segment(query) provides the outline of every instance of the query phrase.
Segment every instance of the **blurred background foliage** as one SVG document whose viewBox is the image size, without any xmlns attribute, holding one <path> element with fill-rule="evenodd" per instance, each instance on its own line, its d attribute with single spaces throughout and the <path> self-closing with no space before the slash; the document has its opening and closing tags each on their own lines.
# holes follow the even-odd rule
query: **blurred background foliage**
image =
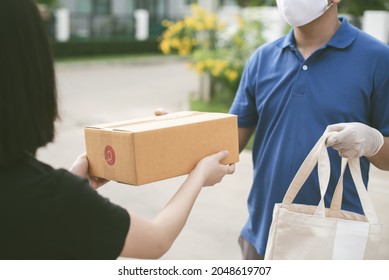
<svg viewBox="0 0 389 280">
<path fill-rule="evenodd" d="M 342 0 L 339 5 L 341 13 L 346 13 L 355 16 L 361 16 L 365 10 L 389 10 L 389 1 L 387 0 Z M 276 6 L 276 0 L 236 0 L 237 4 L 242 7 L 259 6 Z M 57 4 L 57 0 L 36 0 L 37 3 L 41 4 L 45 4 L 51 7 L 55 6 Z M 224 1 L 223 0 L 219 0 L 220 4 L 222 5 Z"/>
<path fill-rule="evenodd" d="M 193 3 L 190 15 L 178 21 L 170 21 L 166 20 L 162 23 L 165 29 L 160 41 L 149 44 L 148 48 L 141 42 L 139 51 L 148 49 L 158 53 L 157 43 L 163 54 L 177 54 L 188 59 L 190 68 L 201 76 L 209 76 L 210 99 L 203 103 L 207 106 L 211 103 L 224 105 L 227 110 L 235 95 L 246 61 L 254 50 L 264 43 L 263 34 L 263 25 L 259 19 L 248 18 L 237 14 L 233 21 L 224 22 L 218 13 L 207 11 Z M 72 55 L 82 56 L 95 54 L 105 54 L 104 50 L 111 50 L 118 54 L 124 53 L 131 48 L 126 44 L 136 44 L 132 42 L 120 42 L 120 47 L 116 41 L 108 48 L 106 42 L 92 42 L 78 43 L 71 42 L 61 45 L 53 44 L 55 57 L 67 56 L 70 50 Z M 389 10 L 389 0 L 342 0 L 339 5 L 340 13 L 351 15 L 354 19 L 353 23 L 358 25 L 358 20 L 365 10 Z M 276 6 L 276 0 L 218 0 L 219 8 L 233 2 L 242 7 Z M 58 6 L 58 0 L 35 0 L 40 6 L 43 17 L 49 19 L 52 13 Z M 133 53 L 138 53 L 137 45 L 131 49 Z M 194 3 L 199 1 L 187 1 Z M 193 100 L 197 102 L 202 100 Z"/>
<path fill-rule="evenodd" d="M 209 75 L 211 79 L 210 91 L 211 95 L 210 102 L 217 100 L 218 103 L 225 103 L 228 107 L 231 103 L 239 84 L 240 79 L 246 62 L 251 53 L 264 42 L 262 35 L 262 26 L 261 21 L 246 19 L 239 15 L 236 15 L 235 22 L 225 22 L 215 13 L 210 12 L 194 4 L 191 6 L 192 14 L 183 19 L 175 22 L 165 20 L 162 24 L 167 28 L 162 35 L 160 45 L 161 51 L 165 54 L 176 54 L 189 59 L 189 67 L 200 75 Z"/>
<path fill-rule="evenodd" d="M 262 35 L 263 27 L 259 20 L 251 20 L 241 17 L 237 17 L 234 27 L 229 26 L 219 18 L 217 14 L 205 10 L 194 4 L 192 6 L 192 15 L 178 22 L 164 21 L 164 25 L 166 29 L 162 36 L 160 47 L 164 54 L 177 54 L 181 56 L 189 58 L 190 64 L 190 68 L 200 74 L 205 74 L 211 76 L 211 97 L 209 101 L 204 103 L 224 104 L 227 109 L 232 101 L 239 84 L 240 79 L 246 62 L 252 52 L 264 42 Z M 358 24 L 358 20 L 365 10 L 389 10 L 389 0 L 342 0 L 339 5 L 339 12 L 343 14 L 347 14 L 354 18 L 355 24 Z M 240 7 L 276 6 L 276 0 L 235 0 Z M 202 100 L 194 100 L 195 106 L 200 106 Z M 220 8 L 227 1 L 219 0 Z M 210 109 L 208 108 L 198 108 L 201 109 Z"/>
<path fill-rule="evenodd" d="M 34 0 L 39 4 L 44 4 L 48 6 L 49 7 L 54 7 L 57 3 L 57 1 L 55 0 Z"/>
</svg>

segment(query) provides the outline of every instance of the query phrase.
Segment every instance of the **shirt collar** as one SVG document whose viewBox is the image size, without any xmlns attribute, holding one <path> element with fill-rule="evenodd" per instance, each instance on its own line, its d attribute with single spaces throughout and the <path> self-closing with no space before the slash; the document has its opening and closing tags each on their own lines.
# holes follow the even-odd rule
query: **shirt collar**
<svg viewBox="0 0 389 280">
<path fill-rule="evenodd" d="M 295 45 L 294 40 L 294 34 L 293 29 L 291 29 L 288 34 L 281 39 L 278 44 L 278 46 L 282 49 L 283 49 L 289 46 L 293 46 Z"/>
<path fill-rule="evenodd" d="M 350 24 L 346 18 L 342 17 L 340 18 L 341 24 L 337 31 L 326 45 L 341 49 L 347 47 L 352 44 L 356 37 L 358 33 L 357 29 Z M 294 30 L 291 28 L 290 32 L 279 41 L 278 46 L 283 49 L 289 46 L 295 46 L 294 34 Z"/>
<path fill-rule="evenodd" d="M 335 47 L 340 49 L 345 48 L 352 44 L 358 35 L 358 30 L 350 24 L 346 18 L 342 17 L 341 19 L 340 17 L 341 23 L 341 24 L 337 31 L 331 39 L 327 44 L 329 46 Z"/>
</svg>

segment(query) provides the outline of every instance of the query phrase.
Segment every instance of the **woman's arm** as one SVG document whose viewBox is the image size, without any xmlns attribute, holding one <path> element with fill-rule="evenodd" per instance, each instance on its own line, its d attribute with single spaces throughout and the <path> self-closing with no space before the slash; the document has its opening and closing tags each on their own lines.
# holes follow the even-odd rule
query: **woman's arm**
<svg viewBox="0 0 389 280">
<path fill-rule="evenodd" d="M 211 186 L 221 181 L 224 175 L 233 173 L 235 169 L 235 165 L 223 165 L 219 162 L 226 157 L 228 153 L 223 151 L 207 157 L 206 157 L 199 162 L 194 170 L 189 175 L 183 184 L 172 198 L 162 210 L 154 219 L 150 221 L 143 219 L 136 215 L 130 213 L 131 219 L 131 223 L 123 249 L 120 255 L 124 257 L 139 258 L 158 258 L 167 252 L 181 231 L 185 224 L 195 201 L 203 186 Z"/>
</svg>

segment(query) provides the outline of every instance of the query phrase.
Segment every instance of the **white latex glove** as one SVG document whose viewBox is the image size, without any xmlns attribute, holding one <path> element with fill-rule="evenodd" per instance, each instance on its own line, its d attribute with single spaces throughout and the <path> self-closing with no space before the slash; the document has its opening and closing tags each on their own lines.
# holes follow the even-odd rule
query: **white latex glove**
<svg viewBox="0 0 389 280">
<path fill-rule="evenodd" d="M 353 122 L 355 123 L 342 123 L 331 125 L 327 127 L 326 131 L 331 132 L 339 132 L 328 138 L 327 142 L 327 146 L 330 146 L 338 151 L 341 157 L 350 158 L 360 157 L 363 156 L 370 157 L 376 154 L 380 150 L 384 143 L 384 138 L 382 134 L 377 130 L 371 127 L 361 123 Z"/>
</svg>

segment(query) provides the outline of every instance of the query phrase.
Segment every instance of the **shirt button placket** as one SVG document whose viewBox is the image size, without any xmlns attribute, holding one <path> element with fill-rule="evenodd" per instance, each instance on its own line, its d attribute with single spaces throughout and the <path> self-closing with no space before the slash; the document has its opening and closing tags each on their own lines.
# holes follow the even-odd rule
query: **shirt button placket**
<svg viewBox="0 0 389 280">
<path fill-rule="evenodd" d="M 303 97 L 305 94 L 306 86 L 307 86 L 306 84 L 308 72 L 305 72 L 308 70 L 308 66 L 307 64 L 303 64 L 300 69 L 301 69 L 297 75 L 297 77 L 295 85 L 293 91 L 293 96 L 299 97 Z"/>
</svg>

